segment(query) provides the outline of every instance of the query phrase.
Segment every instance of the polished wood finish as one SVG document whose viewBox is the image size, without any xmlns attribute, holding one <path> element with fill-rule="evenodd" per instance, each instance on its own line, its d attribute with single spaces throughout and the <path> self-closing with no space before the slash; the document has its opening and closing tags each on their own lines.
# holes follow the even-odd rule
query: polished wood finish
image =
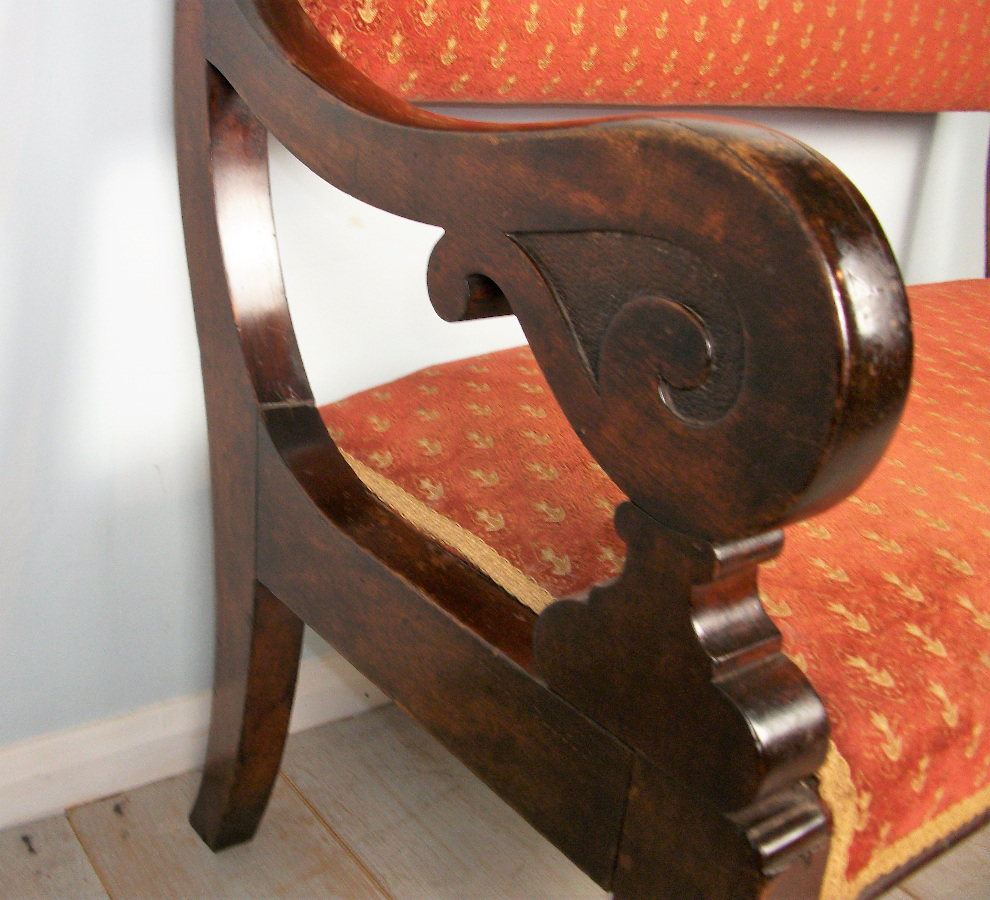
<svg viewBox="0 0 990 900">
<path fill-rule="evenodd" d="M 867 205 L 839 171 L 797 142 L 765 129 L 706 117 L 633 118 L 543 128 L 465 123 L 420 111 L 379 91 L 327 45 L 294 0 L 211 0 L 204 50 L 263 124 L 316 173 L 351 195 L 400 215 L 445 228 L 428 271 L 431 298 L 441 315 L 452 320 L 472 315 L 468 277 L 481 274 L 497 285 L 520 322 L 561 407 L 597 460 L 635 503 L 669 527 L 717 540 L 761 532 L 832 504 L 858 485 L 879 458 L 903 406 L 910 369 L 910 336 L 906 302 L 894 259 Z M 655 341 L 664 327 L 621 258 L 606 259 L 622 303 L 610 318 L 597 373 L 591 372 L 581 334 L 570 326 L 581 306 L 600 301 L 601 293 L 564 296 L 544 254 L 525 251 L 533 236 L 547 233 L 593 239 L 628 233 L 669 249 L 684 261 L 678 272 L 650 286 L 660 301 L 690 307 L 699 282 L 718 280 L 726 297 L 718 319 L 706 323 L 714 376 L 743 359 L 731 353 L 732 335 L 746 334 L 746 356 L 731 414 L 703 411 L 704 429 L 674 413 L 660 388 Z M 721 379 L 708 379 L 673 409 L 704 407 Z M 702 454 L 709 460 L 703 477 L 684 479 L 681 472 Z M 636 452 L 641 446 L 664 446 L 664 454 Z M 622 367 L 632 359 L 640 363 L 631 374 Z M 557 268 L 578 265 L 568 256 Z"/>
<path fill-rule="evenodd" d="M 539 618 L 535 639 L 538 666 L 551 687 L 638 752 L 614 886 L 619 896 L 656 897 L 667 891 L 678 897 L 815 896 L 827 855 L 830 822 L 811 781 L 827 752 L 828 724 L 824 708 L 805 677 L 781 651 L 780 634 L 761 606 L 757 590 L 757 566 L 780 552 L 783 536 L 779 531 L 718 546 L 664 529 L 630 502 L 616 510 L 616 528 L 629 549 L 625 569 L 617 581 L 593 589 L 587 598 L 558 601 Z"/>
<path fill-rule="evenodd" d="M 292 603 L 295 610 L 388 695 L 395 699 L 594 879 L 608 884 L 620 831 L 632 760 L 630 750 L 544 687 L 541 682 L 436 602 L 430 594 L 407 582 L 328 520 L 304 492 L 270 442 L 262 454 L 260 523 L 267 537 L 260 549 L 260 575 Z"/>
<path fill-rule="evenodd" d="M 802 145 L 753 126 L 705 117 L 639 117 L 543 127 L 470 124 L 419 111 L 373 86 L 326 44 L 294 0 L 177 0 L 176 103 L 181 190 L 209 416 L 217 543 L 218 647 L 211 748 L 192 823 L 213 848 L 248 838 L 256 828 L 282 755 L 302 623 L 308 622 L 424 725 L 597 882 L 621 898 L 655 898 L 674 884 L 682 897 L 814 898 L 827 851 L 829 821 L 813 789 L 829 733 L 822 705 L 802 673 L 780 653 L 780 636 L 761 608 L 756 588 L 758 565 L 780 549 L 780 526 L 831 505 L 858 485 L 879 458 L 903 408 L 910 376 L 911 342 L 906 299 L 889 247 L 866 204 L 841 173 Z M 367 491 L 337 450 L 318 417 L 285 301 L 269 196 L 266 139 L 268 130 L 320 176 L 356 197 L 404 216 L 444 227 L 427 271 L 431 300 L 447 320 L 515 313 L 568 420 L 596 459 L 632 500 L 617 513 L 617 529 L 630 548 L 622 578 L 534 615 L 484 576 L 397 516 Z"/>
<path fill-rule="evenodd" d="M 240 330 L 248 310 L 264 302 L 258 295 L 269 285 L 228 283 L 222 260 L 233 248 L 221 244 L 220 220 L 239 222 L 245 204 L 258 192 L 267 197 L 267 169 L 259 155 L 265 136 L 222 108 L 222 92 L 217 84 L 208 85 L 193 21 L 198 12 L 191 3 L 177 6 L 176 59 L 176 124 L 184 222 L 206 393 L 210 444 L 216 557 L 217 631 L 211 729 L 202 789 L 191 819 L 214 849 L 242 841 L 253 833 L 263 812 L 277 773 L 289 721 L 304 627 L 256 578 L 257 400 L 245 369 Z M 201 125 L 211 118 L 218 126 L 212 134 Z M 231 290 L 241 295 L 238 307 L 231 305 Z M 218 818 L 213 810 L 226 809 L 226 815 Z M 245 219 L 255 221 L 252 208 Z M 269 359 L 258 349 L 257 358 Z"/>
<path fill-rule="evenodd" d="M 262 584 L 255 583 L 254 605 L 218 601 L 218 619 L 225 636 L 218 643 L 212 720 L 221 724 L 211 728 L 210 741 L 199 796 L 189 818 L 213 850 L 247 840 L 254 832 L 266 806 L 278 770 L 287 733 L 303 636 L 303 623 Z M 213 811 L 223 807 L 226 815 L 218 818 Z"/>
<path fill-rule="evenodd" d="M 823 706 L 802 673 L 781 651 L 780 634 L 759 603 L 756 581 L 758 563 L 774 557 L 783 543 L 780 532 L 716 547 L 661 528 L 629 502 L 618 509 L 615 523 L 630 552 L 624 572 L 614 583 L 593 589 L 587 599 L 563 600 L 551 606 L 539 620 L 536 636 L 537 662 L 549 685 L 649 760 L 662 760 L 664 771 L 724 811 L 741 810 L 816 773 L 827 751 L 828 724 Z"/>
<path fill-rule="evenodd" d="M 813 788 L 800 782 L 739 814 L 726 817 L 717 806 L 707 805 L 705 797 L 679 778 L 671 778 L 645 760 L 639 760 L 630 791 L 630 802 L 613 886 L 615 897 L 658 898 L 674 897 L 693 900 L 758 896 L 770 900 L 817 897 L 828 853 L 828 822 Z"/>
</svg>

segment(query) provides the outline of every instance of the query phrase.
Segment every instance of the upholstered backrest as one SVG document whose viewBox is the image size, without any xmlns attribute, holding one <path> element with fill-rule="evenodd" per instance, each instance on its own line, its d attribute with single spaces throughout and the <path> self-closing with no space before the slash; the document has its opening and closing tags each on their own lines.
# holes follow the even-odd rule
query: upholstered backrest
<svg viewBox="0 0 990 900">
<path fill-rule="evenodd" d="M 344 56 L 380 85 L 412 100 L 437 102 L 608 103 L 670 105 L 804 106 L 906 111 L 990 109 L 990 0 L 606 0 L 299 0 L 315 23 Z"/>
</svg>

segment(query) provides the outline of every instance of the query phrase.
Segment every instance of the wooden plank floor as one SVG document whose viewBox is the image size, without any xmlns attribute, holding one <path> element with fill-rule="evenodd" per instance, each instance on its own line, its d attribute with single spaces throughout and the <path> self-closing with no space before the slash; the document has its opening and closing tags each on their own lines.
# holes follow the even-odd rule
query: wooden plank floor
<svg viewBox="0 0 990 900">
<path fill-rule="evenodd" d="M 63 816 L 0 833 L 0 897 L 4 900 L 143 900 L 147 898 L 336 898 L 355 900 L 591 900 L 607 896 L 393 705 L 292 737 L 270 809 L 254 842 L 213 855 L 197 838 L 185 820 L 199 778 L 193 773 L 80 807 Z M 886 900 L 990 900 L 990 826 L 883 896 Z"/>
</svg>

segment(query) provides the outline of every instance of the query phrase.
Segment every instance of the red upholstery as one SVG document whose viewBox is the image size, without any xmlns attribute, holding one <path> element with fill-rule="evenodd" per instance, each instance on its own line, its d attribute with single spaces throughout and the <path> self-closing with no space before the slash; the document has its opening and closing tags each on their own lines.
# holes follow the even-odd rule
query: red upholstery
<svg viewBox="0 0 990 900">
<path fill-rule="evenodd" d="M 789 529 L 782 557 L 765 568 L 762 584 L 766 605 L 784 635 L 786 649 L 820 691 L 831 719 L 835 746 L 823 773 L 822 794 L 834 809 L 835 831 L 825 897 L 849 898 L 990 807 L 990 644 L 990 280 L 917 287 L 910 290 L 916 338 L 915 384 L 900 430 L 879 469 L 850 500 L 816 519 Z M 624 496 L 597 467 L 567 425 L 527 347 L 425 370 L 323 409 L 325 422 L 360 474 L 385 501 L 482 568 L 524 602 L 538 609 L 557 596 L 575 593 L 618 572 L 625 548 L 612 529 L 611 512 Z"/>
<path fill-rule="evenodd" d="M 299 0 L 320 30 L 347 58 L 383 87 L 413 100 L 551 103 L 595 102 L 670 105 L 820 106 L 898 110 L 990 109 L 990 2 L 965 0 L 680 0 L 670 4 L 647 0 L 365 0 Z"/>
</svg>

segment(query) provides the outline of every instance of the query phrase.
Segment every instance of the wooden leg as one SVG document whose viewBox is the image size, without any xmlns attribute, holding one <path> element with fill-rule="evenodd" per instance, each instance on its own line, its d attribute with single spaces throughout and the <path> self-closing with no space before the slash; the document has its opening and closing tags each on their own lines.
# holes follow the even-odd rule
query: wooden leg
<svg viewBox="0 0 990 900">
<path fill-rule="evenodd" d="M 208 754 L 199 793 L 189 818 L 194 828 L 213 851 L 251 839 L 265 810 L 278 771 L 287 734 L 303 634 L 303 622 L 263 585 L 255 581 L 252 597 L 219 597 L 216 669 Z"/>
<path fill-rule="evenodd" d="M 251 838 L 267 804 L 283 751 L 296 681 L 304 623 L 256 578 L 257 457 L 259 400 L 247 366 L 241 333 L 260 320 L 257 291 L 275 291 L 280 281 L 268 191 L 265 133 L 201 56 L 204 31 L 203 7 L 199 0 L 176 0 L 175 92 L 178 169 L 192 290 L 201 350 L 209 432 L 216 554 L 217 629 L 214 690 L 208 752 L 200 791 L 191 815 L 192 825 L 214 851 Z M 268 240 L 268 278 L 259 277 L 260 239 Z M 252 252 L 242 250 L 244 239 Z"/>
</svg>

